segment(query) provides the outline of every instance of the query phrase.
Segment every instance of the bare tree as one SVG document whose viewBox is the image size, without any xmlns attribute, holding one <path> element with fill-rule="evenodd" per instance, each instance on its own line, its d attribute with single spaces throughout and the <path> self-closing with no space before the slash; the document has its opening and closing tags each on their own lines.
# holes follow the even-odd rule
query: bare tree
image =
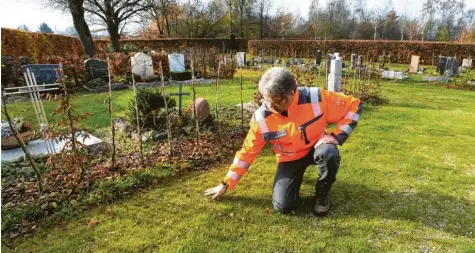
<svg viewBox="0 0 475 253">
<path fill-rule="evenodd" d="M 267 22 L 269 17 L 269 13 L 271 6 L 271 0 L 258 0 L 257 4 L 257 8 L 259 24 L 259 28 L 260 38 L 263 38 L 265 35 L 265 30 L 267 26 Z"/>
<path fill-rule="evenodd" d="M 385 17 L 384 13 L 381 10 L 375 9 L 371 11 L 370 11 L 368 15 L 369 15 L 371 22 L 371 24 L 374 30 L 374 35 L 373 40 L 376 40 L 377 34 L 377 30 L 380 26 L 384 24 Z"/>
<path fill-rule="evenodd" d="M 85 0 L 85 10 L 101 20 L 106 26 L 110 37 L 112 49 L 117 52 L 120 50 L 120 45 L 119 41 L 122 31 L 125 26 L 126 22 L 133 17 L 138 14 L 149 9 L 150 7 L 147 3 L 142 0 Z"/>
<path fill-rule="evenodd" d="M 156 25 L 162 38 L 165 33 L 165 29 L 168 36 L 169 38 L 171 35 L 169 17 L 170 19 L 170 11 L 172 7 L 176 5 L 175 1 L 171 0 L 147 0 L 147 5 L 151 8 L 148 8 L 149 13 Z"/>
</svg>

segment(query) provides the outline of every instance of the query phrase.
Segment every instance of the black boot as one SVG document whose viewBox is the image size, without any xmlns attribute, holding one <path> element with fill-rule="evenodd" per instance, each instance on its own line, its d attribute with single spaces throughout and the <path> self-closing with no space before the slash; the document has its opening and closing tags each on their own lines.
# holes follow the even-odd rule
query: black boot
<svg viewBox="0 0 475 253">
<path fill-rule="evenodd" d="M 328 215 L 330 208 L 330 199 L 329 192 L 331 188 L 331 184 L 327 182 L 318 181 L 316 188 L 316 203 L 314 207 L 314 210 L 317 216 L 324 216 Z"/>
</svg>

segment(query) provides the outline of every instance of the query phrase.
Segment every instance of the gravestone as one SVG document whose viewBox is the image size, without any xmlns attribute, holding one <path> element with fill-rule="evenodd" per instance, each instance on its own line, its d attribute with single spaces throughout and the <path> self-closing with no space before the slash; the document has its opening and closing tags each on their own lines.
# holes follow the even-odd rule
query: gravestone
<svg viewBox="0 0 475 253">
<path fill-rule="evenodd" d="M 2 56 L 1 59 L 1 64 L 2 68 L 1 69 L 1 73 L 2 79 L 6 80 L 6 79 L 10 80 L 16 78 L 16 70 L 15 65 L 11 56 Z"/>
<path fill-rule="evenodd" d="M 20 61 L 20 65 L 22 65 L 20 66 L 27 65 L 31 64 L 31 59 L 29 57 L 25 56 L 21 56 L 19 57 Z"/>
<path fill-rule="evenodd" d="M 317 50 L 316 53 L 316 65 L 320 65 L 322 60 L 322 52 L 321 50 Z"/>
<path fill-rule="evenodd" d="M 86 81 L 89 81 L 97 78 L 101 78 L 107 81 L 108 79 L 108 65 L 106 61 L 103 61 L 95 59 L 89 59 L 85 60 L 84 65 L 86 76 Z"/>
<path fill-rule="evenodd" d="M 335 59 L 331 59 L 330 72 L 328 76 L 328 90 L 330 91 L 337 92 L 341 92 L 341 88 L 342 70 L 342 61 L 341 57 L 339 57 L 338 53 L 335 53 Z"/>
<path fill-rule="evenodd" d="M 179 92 L 177 93 L 170 93 L 170 95 L 174 96 L 178 96 L 179 98 L 179 114 L 181 117 L 182 113 L 182 96 L 189 96 L 190 94 L 189 92 L 185 93 L 182 92 L 182 83 L 179 83 Z"/>
<path fill-rule="evenodd" d="M 59 64 L 28 64 L 30 65 L 26 65 L 22 66 L 22 72 L 25 74 L 28 68 L 34 75 L 36 80 L 37 85 L 46 84 L 51 84 L 56 82 L 56 81 L 60 76 L 59 72 L 56 70 L 60 68 Z"/>
<path fill-rule="evenodd" d="M 76 135 L 76 140 L 84 145 L 89 151 L 93 153 L 101 149 L 103 142 L 98 138 L 90 134 L 86 134 L 86 133 L 82 131 L 78 131 L 74 134 Z M 39 139 L 28 142 L 27 148 L 29 152 L 32 156 L 38 156 L 45 155 L 49 154 L 47 145 L 43 139 Z M 12 161 L 21 158 L 25 156 L 23 150 L 20 148 L 15 148 L 17 149 L 2 150 L 1 161 Z M 51 140 L 54 147 L 53 150 L 57 153 L 61 152 L 69 140 L 71 138 L 62 138 L 56 137 Z M 86 139 L 86 135 L 88 136 Z"/>
<path fill-rule="evenodd" d="M 327 74 L 330 73 L 331 65 L 331 60 L 334 60 L 335 59 L 335 55 L 333 54 L 329 54 L 331 53 L 327 54 L 326 65 L 326 72 Z"/>
<path fill-rule="evenodd" d="M 357 55 L 355 54 L 351 54 L 351 62 L 350 69 L 355 69 L 357 64 Z"/>
<path fill-rule="evenodd" d="M 417 73 L 419 68 L 419 61 L 420 57 L 416 55 L 413 55 L 411 59 L 411 63 L 409 69 L 409 73 Z"/>
<path fill-rule="evenodd" d="M 143 79 L 150 77 L 154 75 L 153 64 L 152 57 L 144 53 L 139 53 L 135 54 L 135 56 L 131 58 L 132 73 L 135 75 L 139 76 Z"/>
<path fill-rule="evenodd" d="M 447 75 L 450 77 L 451 77 L 455 76 L 459 74 L 459 64 L 458 60 L 454 57 L 447 57 L 447 61 L 445 69 L 447 73 L 445 74 Z"/>
<path fill-rule="evenodd" d="M 464 67 L 471 68 L 472 66 L 472 59 L 463 59 L 462 63 L 462 67 Z"/>
<path fill-rule="evenodd" d="M 238 52 L 237 51 L 236 56 L 237 67 L 242 67 L 246 66 L 246 52 Z"/>
<path fill-rule="evenodd" d="M 198 120 L 200 123 L 207 119 L 210 115 L 210 107 L 208 101 L 204 98 L 197 98 L 195 101 L 196 113 L 198 117 Z M 193 104 L 190 105 L 190 107 L 192 116 L 194 119 L 194 111 Z"/>
<path fill-rule="evenodd" d="M 255 64 L 262 64 L 262 59 L 264 59 L 260 56 L 257 56 L 257 58 L 256 56 L 254 60 Z"/>
<path fill-rule="evenodd" d="M 363 67 L 363 55 L 359 55 L 357 61 L 357 66 L 359 67 Z"/>
<path fill-rule="evenodd" d="M 441 75 L 443 75 L 445 73 L 448 57 L 444 56 L 439 56 L 438 61 L 437 68 L 437 72 Z"/>
<path fill-rule="evenodd" d="M 447 83 L 449 81 L 449 77 L 445 76 L 423 76 L 423 81 L 434 82 L 442 82 Z"/>
<path fill-rule="evenodd" d="M 383 79 L 393 79 L 402 80 L 407 78 L 407 74 L 404 72 L 390 70 L 388 71 L 383 71 L 382 76 Z"/>
</svg>

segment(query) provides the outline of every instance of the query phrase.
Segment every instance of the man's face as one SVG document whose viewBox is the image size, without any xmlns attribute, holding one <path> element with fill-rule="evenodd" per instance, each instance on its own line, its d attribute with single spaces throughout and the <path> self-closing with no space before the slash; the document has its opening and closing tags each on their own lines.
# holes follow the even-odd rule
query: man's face
<svg viewBox="0 0 475 253">
<path fill-rule="evenodd" d="M 274 111 L 278 113 L 282 113 L 282 112 L 286 111 L 292 102 L 295 92 L 296 91 L 292 91 L 288 96 L 283 97 L 279 95 L 276 95 L 264 94 L 263 97 L 269 108 Z"/>
</svg>

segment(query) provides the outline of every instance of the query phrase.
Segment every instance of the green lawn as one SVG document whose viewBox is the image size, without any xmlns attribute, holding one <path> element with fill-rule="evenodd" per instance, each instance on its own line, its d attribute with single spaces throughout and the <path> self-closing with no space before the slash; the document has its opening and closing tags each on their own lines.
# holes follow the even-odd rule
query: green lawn
<svg viewBox="0 0 475 253">
<path fill-rule="evenodd" d="M 282 215 L 272 210 L 272 182 L 275 170 L 275 159 L 270 150 L 266 148 L 234 191 L 216 202 L 202 195 L 204 190 L 220 182 L 227 170 L 228 163 L 206 172 L 193 173 L 181 178 L 175 178 L 148 191 L 119 202 L 101 205 L 60 226 L 41 230 L 32 238 L 22 238 L 12 242 L 17 252 L 475 252 L 475 92 L 447 89 L 435 86 L 406 82 L 402 83 L 384 82 L 383 93 L 390 100 L 389 104 L 376 107 L 366 107 L 357 129 L 341 149 L 342 162 L 337 181 L 332 191 L 332 213 L 326 218 L 315 218 L 311 213 L 314 188 L 317 172 L 315 165 L 308 168 L 301 191 L 303 204 L 294 215 Z M 79 99 L 82 110 L 100 111 L 105 110 L 106 93 Z M 240 103 L 235 78 L 232 87 L 223 82 L 222 104 Z M 115 109 L 117 115 L 122 115 L 132 92 L 116 92 Z M 98 114 L 87 121 L 89 127 L 107 128 L 108 118 Z M 245 101 L 250 101 L 255 85 L 245 81 Z M 204 96 L 214 101 L 210 86 L 199 88 Z M 92 218 L 99 222 L 91 228 L 86 225 Z M 1 250 L 12 252 L 4 243 Z"/>
</svg>

